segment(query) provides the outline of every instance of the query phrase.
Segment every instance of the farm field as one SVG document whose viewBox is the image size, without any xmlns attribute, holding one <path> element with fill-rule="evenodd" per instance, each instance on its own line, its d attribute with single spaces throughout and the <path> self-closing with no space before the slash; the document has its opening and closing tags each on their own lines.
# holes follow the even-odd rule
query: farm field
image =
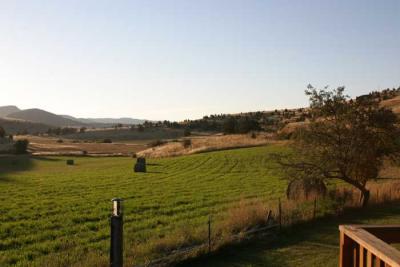
<svg viewBox="0 0 400 267">
<path fill-rule="evenodd" d="M 28 135 L 30 136 L 18 136 L 17 139 L 28 139 L 30 143 L 29 146 L 29 150 L 35 155 L 80 155 L 84 152 L 90 155 L 129 155 L 147 148 L 148 140 L 121 141 L 117 141 L 112 143 L 91 142 L 75 141 L 70 139 L 66 139 L 53 137 L 41 137 Z"/>
<path fill-rule="evenodd" d="M 272 241 L 259 239 L 251 241 L 234 246 L 230 246 L 211 256 L 189 261 L 177 266 L 182 267 L 196 267 L 207 266 L 214 267 L 233 266 L 237 267 L 252 266 L 274 266 L 289 267 L 293 266 L 304 267 L 317 267 L 321 266 L 332 267 L 338 266 L 339 258 L 339 234 L 338 225 L 343 224 L 398 224 L 400 220 L 400 207 L 399 203 L 393 203 L 389 204 L 372 206 L 365 210 L 350 210 L 345 214 L 339 218 L 323 218 L 314 222 L 297 225 L 284 231 L 277 240 Z M 395 248 L 400 248 L 399 244 L 394 244 Z"/>
<path fill-rule="evenodd" d="M 139 245 L 155 238 L 166 238 L 177 229 L 192 231 L 205 228 L 209 214 L 223 214 L 231 204 L 243 199 L 275 199 L 285 192 L 285 183 L 268 160 L 268 154 L 272 152 L 282 152 L 287 149 L 279 144 L 261 147 L 248 148 L 205 153 L 181 157 L 149 160 L 148 173 L 140 174 L 132 172 L 134 158 L 105 158 L 75 157 L 75 166 L 66 166 L 66 157 L 36 157 L 0 158 L 0 266 L 46 266 L 46 262 L 51 262 L 50 266 L 80 266 L 107 265 L 109 242 L 109 217 L 111 206 L 110 199 L 114 197 L 124 197 L 124 220 L 125 252 L 131 262 L 143 261 L 134 257 Z M 85 265 L 84 260 L 91 262 Z"/>
</svg>

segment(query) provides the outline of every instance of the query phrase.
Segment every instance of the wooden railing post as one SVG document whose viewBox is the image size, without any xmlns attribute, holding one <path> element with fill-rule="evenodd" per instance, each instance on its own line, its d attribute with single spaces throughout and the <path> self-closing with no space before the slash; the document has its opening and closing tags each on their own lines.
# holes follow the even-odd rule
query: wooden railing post
<svg viewBox="0 0 400 267">
<path fill-rule="evenodd" d="M 345 233 L 341 231 L 340 234 L 340 252 L 339 267 L 352 267 L 353 265 L 353 258 L 352 241 Z"/>
<path fill-rule="evenodd" d="M 339 225 L 340 235 L 340 252 L 339 267 L 348 267 L 352 266 L 357 267 L 400 267 L 400 251 L 389 244 L 394 243 L 400 243 L 400 225 Z"/>
</svg>

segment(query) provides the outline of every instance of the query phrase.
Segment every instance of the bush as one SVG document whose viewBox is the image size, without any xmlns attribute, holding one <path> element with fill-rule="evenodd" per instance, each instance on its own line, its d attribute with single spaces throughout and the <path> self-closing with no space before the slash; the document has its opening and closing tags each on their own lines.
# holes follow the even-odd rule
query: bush
<svg viewBox="0 0 400 267">
<path fill-rule="evenodd" d="M 16 155 L 17 154 L 23 154 L 27 153 L 28 145 L 29 145 L 29 141 L 26 139 L 20 139 L 22 140 L 17 140 L 14 145 Z"/>
<path fill-rule="evenodd" d="M 0 126 L 0 138 L 4 138 L 6 133 L 3 127 Z"/>
<path fill-rule="evenodd" d="M 58 143 L 63 143 L 63 140 L 62 139 L 58 139 L 57 142 Z"/>
<path fill-rule="evenodd" d="M 108 138 L 107 138 L 103 140 L 103 143 L 112 143 L 112 140 Z"/>
<path fill-rule="evenodd" d="M 166 141 L 160 140 L 156 140 L 151 142 L 148 144 L 150 147 L 156 147 L 162 145 L 166 143 Z"/>
<path fill-rule="evenodd" d="M 187 137 L 191 135 L 191 133 L 190 129 L 185 129 L 184 132 L 184 136 Z"/>
<path fill-rule="evenodd" d="M 184 139 L 182 145 L 183 143 L 184 148 L 187 148 L 191 146 L 192 144 L 191 139 Z"/>
</svg>

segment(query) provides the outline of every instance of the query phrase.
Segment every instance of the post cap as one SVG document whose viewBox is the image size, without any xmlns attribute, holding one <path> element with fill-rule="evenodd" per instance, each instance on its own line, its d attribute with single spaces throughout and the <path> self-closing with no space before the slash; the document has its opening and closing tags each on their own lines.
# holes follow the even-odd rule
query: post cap
<svg viewBox="0 0 400 267">
<path fill-rule="evenodd" d="M 113 202 L 113 206 L 112 215 L 115 216 L 120 216 L 122 213 L 122 205 L 123 199 L 121 198 L 113 198 L 111 201 Z"/>
</svg>

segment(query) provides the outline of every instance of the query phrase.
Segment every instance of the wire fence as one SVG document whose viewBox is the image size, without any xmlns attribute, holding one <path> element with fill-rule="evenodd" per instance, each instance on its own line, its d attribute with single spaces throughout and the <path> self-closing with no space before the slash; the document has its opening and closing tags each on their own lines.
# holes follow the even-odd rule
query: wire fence
<svg viewBox="0 0 400 267">
<path fill-rule="evenodd" d="M 224 229 L 225 225 L 221 225 L 210 216 L 204 225 L 207 230 L 205 237 L 202 241 L 198 241 L 191 244 L 181 245 L 177 244 L 175 248 L 170 250 L 157 258 L 149 260 L 141 264 L 132 264 L 137 267 L 152 266 L 167 266 L 182 260 L 214 252 L 224 246 L 229 245 L 256 237 L 271 238 L 271 241 L 283 228 L 303 222 L 311 221 L 327 215 L 339 216 L 346 208 L 355 208 L 360 207 L 360 193 L 356 190 L 343 187 L 329 192 L 324 198 L 308 197 L 308 199 L 300 200 L 277 199 L 266 204 L 269 208 L 264 210 L 258 214 L 258 218 L 245 227 L 242 226 L 238 228 L 232 227 L 232 229 L 226 230 L 227 234 L 222 234 L 220 229 Z M 380 184 L 374 185 L 370 188 L 371 194 L 370 204 L 376 204 L 400 200 L 400 184 Z M 245 216 L 255 213 L 250 208 L 243 213 L 242 209 L 240 216 Z M 118 267 L 118 265 L 110 265 L 113 267 Z"/>
</svg>

